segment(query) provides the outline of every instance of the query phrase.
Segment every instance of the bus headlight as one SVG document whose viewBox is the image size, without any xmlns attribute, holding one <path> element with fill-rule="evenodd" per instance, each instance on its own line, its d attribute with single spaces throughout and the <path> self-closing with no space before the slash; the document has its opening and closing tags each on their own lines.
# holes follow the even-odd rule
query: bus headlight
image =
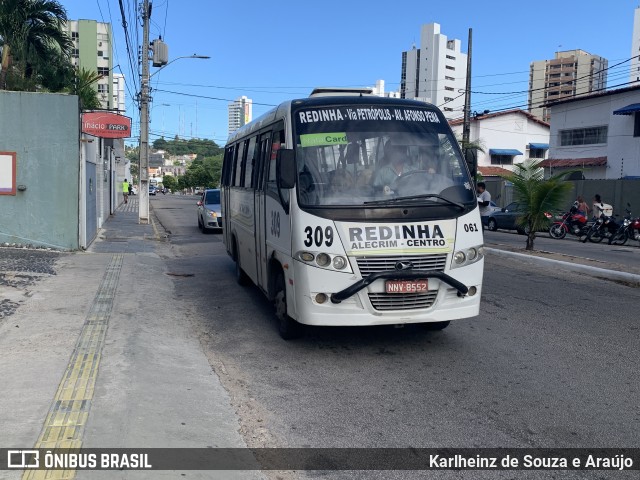
<svg viewBox="0 0 640 480">
<path fill-rule="evenodd" d="M 313 261 L 315 257 L 312 253 L 308 252 L 301 252 L 300 255 L 301 260 L 302 260 L 306 262 L 311 262 Z"/>
<path fill-rule="evenodd" d="M 452 257 L 451 268 L 457 268 L 473 264 L 481 260 L 484 256 L 483 246 L 480 245 L 456 251 L 455 251 Z"/>
<path fill-rule="evenodd" d="M 323 253 L 319 253 L 316 258 L 316 262 L 319 266 L 324 267 L 325 267 L 330 264 L 331 260 L 331 259 L 328 254 Z"/>
<path fill-rule="evenodd" d="M 333 260 L 333 264 L 334 268 L 338 270 L 342 270 L 346 267 L 347 263 L 347 261 L 344 257 L 340 256 L 336 256 Z"/>
<path fill-rule="evenodd" d="M 336 271 L 343 273 L 353 273 L 346 256 L 340 255 L 305 251 L 299 251 L 293 257 L 308 265 L 324 269 Z"/>
<path fill-rule="evenodd" d="M 466 254 L 462 251 L 456 251 L 453 256 L 453 260 L 454 264 L 460 265 L 464 263 L 466 259 Z"/>
</svg>

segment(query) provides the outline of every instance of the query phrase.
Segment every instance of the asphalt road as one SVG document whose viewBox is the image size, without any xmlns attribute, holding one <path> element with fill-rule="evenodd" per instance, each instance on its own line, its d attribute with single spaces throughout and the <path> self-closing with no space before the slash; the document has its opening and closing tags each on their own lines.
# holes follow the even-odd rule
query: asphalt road
<svg viewBox="0 0 640 480">
<path fill-rule="evenodd" d="M 286 343 L 278 336 L 271 306 L 256 287 L 241 288 L 234 281 L 234 265 L 225 252 L 219 234 L 201 234 L 197 228 L 195 197 L 161 196 L 151 200 L 155 215 L 171 234 L 172 256 L 166 259 L 185 310 L 185 321 L 191 322 L 210 361 L 231 396 L 236 411 L 240 414 L 243 434 L 248 445 L 258 447 L 637 447 L 640 429 L 639 380 L 640 326 L 637 321 L 640 289 L 487 255 L 481 314 L 474 319 L 458 321 L 442 332 L 427 332 L 416 326 L 401 328 L 309 328 L 304 338 Z M 429 472 L 429 478 L 636 478 L 637 472 L 446 472 Z M 405 472 L 332 472 L 330 478 L 424 478 L 424 474 Z M 281 474 L 272 478 L 318 476 L 313 472 Z M 504 234 L 489 232 L 487 238 Z"/>
</svg>

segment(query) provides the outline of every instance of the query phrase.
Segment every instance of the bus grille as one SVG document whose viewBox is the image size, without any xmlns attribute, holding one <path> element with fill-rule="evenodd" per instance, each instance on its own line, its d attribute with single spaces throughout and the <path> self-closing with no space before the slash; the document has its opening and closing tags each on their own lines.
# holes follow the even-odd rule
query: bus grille
<svg viewBox="0 0 640 480">
<path fill-rule="evenodd" d="M 386 271 L 395 270 L 395 266 L 398 261 L 409 261 L 414 264 L 413 271 L 437 271 L 441 272 L 445 269 L 447 254 L 438 254 L 436 255 L 408 255 L 386 256 L 372 256 L 356 257 L 357 264 L 363 277 L 374 273 Z"/>
<path fill-rule="evenodd" d="M 430 291 L 426 293 L 389 294 L 385 293 L 369 293 L 369 298 L 374 309 L 381 311 L 390 310 L 407 310 L 427 308 L 434 304 L 438 291 Z"/>
</svg>

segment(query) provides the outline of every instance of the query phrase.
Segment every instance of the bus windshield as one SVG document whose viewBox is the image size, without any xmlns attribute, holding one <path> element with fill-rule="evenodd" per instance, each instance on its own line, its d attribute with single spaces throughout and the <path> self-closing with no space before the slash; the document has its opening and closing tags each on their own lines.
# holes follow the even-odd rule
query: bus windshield
<svg viewBox="0 0 640 480">
<path fill-rule="evenodd" d="M 296 159 L 298 174 L 298 200 L 301 206 L 337 206 L 384 205 L 386 200 L 396 204 L 403 199 L 414 201 L 437 202 L 438 196 L 461 202 L 475 201 L 472 183 L 456 142 L 445 119 L 427 107 L 400 107 L 358 104 L 350 106 L 305 107 L 294 113 L 295 127 Z"/>
</svg>

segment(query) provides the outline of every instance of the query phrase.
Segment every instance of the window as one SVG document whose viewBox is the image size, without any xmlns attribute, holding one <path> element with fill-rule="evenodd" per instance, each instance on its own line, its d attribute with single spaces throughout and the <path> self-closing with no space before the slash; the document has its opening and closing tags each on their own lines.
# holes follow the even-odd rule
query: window
<svg viewBox="0 0 640 480">
<path fill-rule="evenodd" d="M 444 101 L 447 102 L 453 101 L 454 99 L 450 97 L 444 97 Z"/>
<path fill-rule="evenodd" d="M 453 87 L 449 87 L 445 86 L 445 90 L 450 91 L 454 91 L 454 88 Z"/>
<path fill-rule="evenodd" d="M 73 49 L 72 52 L 72 57 L 77 58 L 79 57 L 79 49 Z"/>
<path fill-rule="evenodd" d="M 455 71 L 455 67 L 447 65 L 445 68 L 449 70 L 451 70 Z"/>
<path fill-rule="evenodd" d="M 71 32 L 71 38 L 74 39 L 78 39 L 79 37 L 79 32 Z"/>
<path fill-rule="evenodd" d="M 276 158 L 277 152 L 281 147 L 284 142 L 284 130 L 278 130 L 274 132 L 273 131 L 272 142 L 270 160 L 269 164 L 269 168 L 268 183 L 271 184 L 275 189 L 276 177 Z"/>
<path fill-rule="evenodd" d="M 222 185 L 230 185 L 232 177 L 233 169 L 234 147 L 233 145 L 226 148 L 224 158 L 222 176 L 221 181 Z"/>
<path fill-rule="evenodd" d="M 568 130 L 560 130 L 560 146 L 571 146 L 597 144 L 607 144 L 608 126 L 600 126 L 598 127 L 583 128 Z"/>
<path fill-rule="evenodd" d="M 256 158 L 256 148 L 257 136 L 254 136 L 249 140 L 248 145 L 246 157 L 244 171 L 245 169 L 244 178 L 244 187 L 250 188 L 252 185 L 252 176 Z"/>
<path fill-rule="evenodd" d="M 513 156 L 507 155 L 491 155 L 491 164 L 494 165 L 512 165 L 513 163 Z"/>
<path fill-rule="evenodd" d="M 105 67 L 98 67 L 97 70 L 98 74 L 105 76 L 108 76 L 109 74 L 109 68 Z"/>
<path fill-rule="evenodd" d="M 529 158 L 542 159 L 546 158 L 545 157 L 545 151 L 546 150 L 542 149 L 531 148 L 529 154 Z"/>
<path fill-rule="evenodd" d="M 447 60 L 448 59 L 454 60 L 457 58 L 455 57 L 450 55 L 446 55 Z"/>
<path fill-rule="evenodd" d="M 98 84 L 98 93 L 103 93 L 101 94 L 108 93 L 108 85 Z"/>
<path fill-rule="evenodd" d="M 455 81 L 455 78 L 453 77 L 445 76 L 445 79 L 451 81 Z"/>
<path fill-rule="evenodd" d="M 245 147 L 244 142 L 240 142 L 237 146 L 236 151 L 236 155 L 234 163 L 234 177 L 233 186 L 242 186 L 242 162 L 244 154 Z"/>
<path fill-rule="evenodd" d="M 104 53 L 103 51 L 99 50 L 98 49 L 97 54 L 99 57 L 103 57 Z"/>
<path fill-rule="evenodd" d="M 634 116 L 634 132 L 633 136 L 636 137 L 640 137 L 640 115 L 639 113 L 635 113 Z"/>
</svg>

